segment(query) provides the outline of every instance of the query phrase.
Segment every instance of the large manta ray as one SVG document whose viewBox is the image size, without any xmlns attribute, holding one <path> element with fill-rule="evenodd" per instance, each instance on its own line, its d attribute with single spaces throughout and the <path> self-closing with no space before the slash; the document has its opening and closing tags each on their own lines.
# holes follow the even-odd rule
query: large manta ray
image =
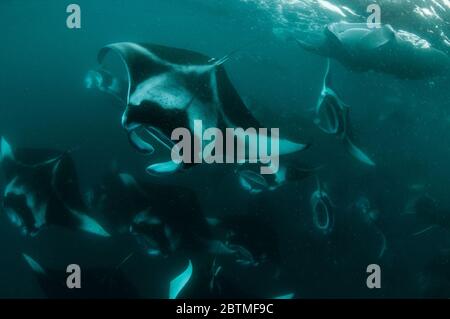
<svg viewBox="0 0 450 319">
<path fill-rule="evenodd" d="M 153 154 L 156 145 L 149 141 L 148 136 L 171 151 L 175 143 L 170 138 L 175 128 L 187 128 L 194 139 L 202 139 L 194 131 L 194 121 L 201 120 L 203 129 L 218 128 L 224 132 L 226 128 L 253 128 L 257 130 L 263 127 L 248 110 L 229 79 L 223 65 L 229 56 L 216 60 L 197 52 L 152 44 L 141 44 L 125 42 L 108 45 L 100 50 L 98 58 L 100 65 L 96 70 L 90 71 L 86 79 L 86 86 L 112 94 L 126 103 L 122 118 L 122 126 L 126 129 L 130 141 L 135 148 L 145 154 Z M 192 165 L 183 163 L 177 164 L 170 160 L 151 164 L 147 168 L 147 172 L 153 175 L 169 174 Z M 126 66 L 127 80 L 123 79 L 119 76 L 114 77 L 111 66 L 108 67 L 108 57 L 111 52 L 116 53 Z M 294 153 L 304 149 L 308 146 L 279 138 L 279 155 Z M 283 184 L 286 180 L 283 175 L 276 179 L 277 186 Z M 238 142 L 244 143 L 246 136 L 238 136 Z M 295 173 L 287 176 L 294 177 Z M 272 140 L 269 136 L 268 143 Z"/>
<path fill-rule="evenodd" d="M 51 150 L 33 149 L 12 149 L 6 139 L 2 138 L 1 143 L 0 165 L 6 181 L 6 185 L 4 189 L 2 208 L 12 222 L 19 227 L 24 235 L 35 235 L 44 228 L 51 225 L 55 225 L 77 230 L 81 230 L 101 236 L 110 236 L 93 218 L 87 215 L 87 208 L 80 194 L 75 166 L 68 152 L 59 152 Z"/>
<path fill-rule="evenodd" d="M 297 40 L 298 44 L 305 50 L 327 57 L 333 58 L 353 70 L 363 72 L 371 70 L 390 74 L 400 78 L 417 79 L 450 74 L 450 58 L 443 52 L 434 48 L 425 40 L 405 31 L 396 31 L 389 25 L 382 25 L 378 28 L 369 28 L 367 24 L 339 22 L 330 24 L 325 29 L 319 41 L 309 42 Z"/>
</svg>

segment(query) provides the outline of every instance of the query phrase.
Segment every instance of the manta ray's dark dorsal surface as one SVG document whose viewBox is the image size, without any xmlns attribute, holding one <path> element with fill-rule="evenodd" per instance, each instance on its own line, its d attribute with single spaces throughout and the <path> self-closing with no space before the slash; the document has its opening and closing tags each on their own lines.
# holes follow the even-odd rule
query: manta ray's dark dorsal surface
<svg viewBox="0 0 450 319">
<path fill-rule="evenodd" d="M 4 175 L 6 183 L 3 195 L 3 209 L 13 223 L 20 228 L 24 235 L 34 235 L 47 226 L 54 225 L 81 230 L 102 236 L 109 236 L 102 227 L 92 218 L 86 214 L 87 208 L 80 193 L 77 175 L 74 163 L 68 152 L 59 152 L 54 150 L 32 149 L 13 149 L 3 137 L 1 143 L 0 165 Z"/>
<path fill-rule="evenodd" d="M 142 134 L 149 134 L 153 139 L 170 150 L 174 143 L 169 139 L 175 128 L 187 128 L 192 133 L 193 139 L 201 139 L 201 136 L 196 136 L 194 130 L 194 121 L 201 120 L 203 129 L 215 127 L 220 129 L 241 127 L 245 129 L 250 128 L 258 129 L 262 127 L 246 107 L 228 77 L 222 64 L 226 61 L 228 57 L 218 60 L 213 59 L 207 56 L 193 51 L 150 44 L 141 44 L 126 42 L 112 44 L 105 47 L 99 53 L 100 70 L 108 69 L 106 62 L 110 52 L 114 52 L 125 64 L 128 81 L 127 95 L 122 99 L 127 103 L 122 119 L 122 125 L 127 130 L 130 141 L 138 150 L 146 154 L 154 153 L 155 148 L 150 142 L 144 141 Z M 163 174 L 172 173 L 180 169 L 184 165 L 169 161 L 151 164 L 146 170 L 151 174 Z M 280 138 L 280 155 L 296 152 L 305 149 L 306 145 L 294 143 Z M 105 88 L 98 87 L 103 91 L 111 91 Z"/>
</svg>

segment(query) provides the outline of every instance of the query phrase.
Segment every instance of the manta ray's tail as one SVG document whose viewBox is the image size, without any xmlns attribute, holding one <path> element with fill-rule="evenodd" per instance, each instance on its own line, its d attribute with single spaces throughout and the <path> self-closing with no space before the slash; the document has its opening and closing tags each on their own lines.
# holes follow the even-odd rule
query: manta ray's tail
<svg viewBox="0 0 450 319">
<path fill-rule="evenodd" d="M 15 166 L 15 158 L 10 145 L 4 137 L 1 137 L 0 146 L 0 166 L 4 172 L 5 176 L 12 174 L 13 169 Z"/>
</svg>

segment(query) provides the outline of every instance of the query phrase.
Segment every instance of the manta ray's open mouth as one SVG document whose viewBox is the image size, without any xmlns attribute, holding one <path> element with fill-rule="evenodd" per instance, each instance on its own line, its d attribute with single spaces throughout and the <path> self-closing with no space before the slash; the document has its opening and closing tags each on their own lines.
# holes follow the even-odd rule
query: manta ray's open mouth
<svg viewBox="0 0 450 319">
<path fill-rule="evenodd" d="M 8 208 L 6 208 L 5 211 L 6 214 L 11 223 L 19 228 L 20 228 L 22 234 L 28 233 L 26 227 L 22 218 L 15 210 Z"/>
<path fill-rule="evenodd" d="M 321 191 L 317 191 L 313 196 L 312 204 L 313 222 L 314 225 L 318 231 L 324 234 L 329 234 L 333 230 L 334 224 L 334 216 L 332 208 L 332 204 L 330 199 L 327 194 Z"/>
</svg>

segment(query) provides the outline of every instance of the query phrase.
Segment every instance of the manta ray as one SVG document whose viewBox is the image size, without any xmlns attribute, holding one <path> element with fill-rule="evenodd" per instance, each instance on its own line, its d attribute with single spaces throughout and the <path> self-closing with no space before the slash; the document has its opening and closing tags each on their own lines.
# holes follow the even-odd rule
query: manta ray
<svg viewBox="0 0 450 319">
<path fill-rule="evenodd" d="M 20 228 L 22 234 L 34 236 L 44 228 L 53 225 L 60 226 L 76 230 L 82 230 L 97 235 L 107 237 L 109 235 L 100 224 L 87 214 L 88 210 L 80 194 L 75 166 L 68 152 L 60 152 L 52 150 L 19 148 L 14 150 L 6 140 L 2 137 L 1 142 L 0 163 L 6 182 L 4 190 L 2 207 L 11 222 Z"/>
<path fill-rule="evenodd" d="M 185 128 L 189 130 L 194 141 L 203 139 L 194 129 L 194 121 L 202 121 L 203 129 L 216 128 L 225 132 L 225 128 L 253 128 L 257 129 L 263 127 L 247 108 L 228 77 L 223 64 L 230 56 L 217 60 L 197 52 L 153 44 L 143 44 L 125 42 L 111 44 L 101 49 L 98 56 L 100 66 L 95 70 L 90 71 L 86 79 L 87 86 L 118 96 L 125 102 L 122 123 L 132 145 L 140 152 L 147 155 L 154 154 L 157 144 L 171 152 L 175 145 L 171 137 L 174 130 L 178 128 Z M 196 165 L 195 163 L 179 163 L 169 160 L 151 163 L 146 170 L 150 175 L 166 175 Z M 279 155 L 291 154 L 306 149 L 308 145 L 294 142 L 276 137 L 279 141 Z M 112 53 L 119 57 L 126 70 L 126 76 L 117 75 L 113 78 L 110 63 Z M 249 137 L 242 134 L 237 136 L 238 143 L 245 145 L 245 139 Z M 266 136 L 269 144 L 275 138 Z M 255 138 L 262 137 L 257 132 Z M 125 92 L 123 97 L 120 92 Z"/>
<path fill-rule="evenodd" d="M 390 25 L 382 25 L 378 28 L 370 28 L 364 23 L 353 23 L 340 22 L 328 24 L 319 40 L 309 42 L 297 40 L 298 44 L 304 49 L 319 55 L 335 59 L 352 70 L 360 72 L 373 71 L 390 74 L 403 79 L 419 79 L 437 76 L 444 76 L 450 74 L 450 58 L 443 52 L 434 48 L 425 40 L 412 33 L 394 30 Z"/>
<path fill-rule="evenodd" d="M 333 204 L 327 192 L 322 188 L 319 180 L 317 178 L 317 190 L 313 192 L 310 199 L 310 203 L 312 212 L 313 220 L 313 224 L 317 230 L 325 235 L 331 233 L 334 227 L 335 218 L 334 215 L 334 209 Z"/>
<path fill-rule="evenodd" d="M 423 195 L 418 198 L 412 203 L 412 212 L 409 212 L 408 215 L 415 215 L 418 221 L 422 228 L 415 232 L 413 236 L 421 235 L 429 231 L 434 229 L 439 228 L 450 230 L 450 219 L 449 208 L 444 206 L 433 198 L 427 195 Z"/>
<path fill-rule="evenodd" d="M 94 192 L 94 200 L 93 207 L 104 216 L 105 220 L 110 224 L 110 228 L 117 233 L 132 233 L 148 255 L 159 256 L 168 256 L 176 251 L 185 250 L 194 250 L 202 248 L 204 244 L 211 236 L 208 224 L 204 216 L 196 195 L 193 191 L 183 187 L 168 185 L 163 185 L 137 179 L 130 174 L 117 171 L 106 174 L 101 183 Z"/>
<path fill-rule="evenodd" d="M 319 167 L 309 167 L 305 165 L 294 165 L 290 163 L 286 165 L 281 165 L 279 169 L 275 174 L 263 175 L 259 173 L 259 167 L 251 164 L 244 164 L 236 170 L 241 187 L 252 194 L 258 194 L 264 191 L 273 191 L 279 188 L 289 182 L 299 181 L 309 177 L 319 170 Z"/>
<path fill-rule="evenodd" d="M 347 151 L 355 158 L 366 165 L 375 166 L 375 164 L 372 159 L 354 144 L 350 121 L 350 107 L 343 101 L 332 87 L 332 78 L 330 68 L 330 59 L 327 59 L 326 71 L 321 92 L 317 103 L 315 109 L 316 116 L 315 123 L 324 133 L 338 137 L 343 143 Z"/>
</svg>

